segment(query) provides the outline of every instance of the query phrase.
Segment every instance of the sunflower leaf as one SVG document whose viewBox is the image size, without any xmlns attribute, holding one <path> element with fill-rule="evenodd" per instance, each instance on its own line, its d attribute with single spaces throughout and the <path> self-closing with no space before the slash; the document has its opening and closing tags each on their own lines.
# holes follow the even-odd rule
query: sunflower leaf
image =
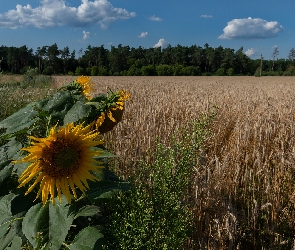
<svg viewBox="0 0 295 250">
<path fill-rule="evenodd" d="M 1 147 L 0 148 L 0 161 L 1 163 L 5 161 L 7 161 L 13 159 L 22 147 L 22 144 L 15 139 L 17 138 L 11 138 L 6 144 Z"/>
<path fill-rule="evenodd" d="M 38 203 L 30 208 L 28 212 L 26 214 L 23 220 L 22 226 L 22 230 L 24 234 L 30 243 L 35 247 L 37 244 L 36 237 L 38 233 L 42 233 L 43 239 L 46 243 L 49 237 L 48 235 L 49 225 L 49 206 L 48 202 L 44 207 L 42 203 Z"/>
<path fill-rule="evenodd" d="M 98 206 L 90 205 L 89 206 L 85 206 L 81 208 L 78 212 L 78 214 L 77 212 L 74 218 L 75 218 L 75 219 L 81 216 L 92 216 L 100 212 L 100 210 Z"/>
<path fill-rule="evenodd" d="M 75 101 L 70 91 L 60 91 L 55 94 L 49 98 L 44 100 L 40 101 L 37 106 L 38 109 L 46 111 L 51 117 L 51 123 L 55 125 L 58 121 L 59 123 L 63 121 L 64 117 L 67 113 L 72 107 L 74 105 Z M 64 124 L 59 124 L 62 125 Z"/>
<path fill-rule="evenodd" d="M 87 197 L 91 200 L 96 201 L 99 199 L 106 199 L 110 198 L 116 193 L 122 190 L 129 190 L 130 186 L 130 183 L 128 182 L 124 182 L 118 181 L 120 182 L 110 181 L 99 181 L 101 182 L 96 182 L 94 187 L 94 183 L 93 186 L 92 184 L 90 190 L 87 191 Z"/>
<path fill-rule="evenodd" d="M 22 241 L 21 237 L 17 236 L 14 236 L 11 242 L 11 246 L 7 247 L 6 250 L 17 250 L 21 249 Z"/>
<path fill-rule="evenodd" d="M 5 235 L 13 219 L 11 212 L 11 202 L 14 197 L 14 194 L 10 194 L 3 196 L 0 200 L 0 239 Z"/>
<path fill-rule="evenodd" d="M 0 171 L 0 187 L 2 183 L 2 182 L 11 175 L 13 169 L 12 165 L 9 165 L 7 166 L 3 169 Z"/>
<path fill-rule="evenodd" d="M 38 233 L 42 233 L 42 245 L 46 244 L 45 249 L 55 250 L 59 250 L 67 235 L 72 223 L 74 219 L 73 206 L 68 205 L 65 196 L 60 204 L 56 197 L 56 205 L 52 206 L 51 202 L 47 202 L 45 206 L 44 204 L 40 203 L 30 208 L 26 215 L 23 221 L 23 233 L 34 247 L 36 247 L 38 243 L 36 239 Z"/>
<path fill-rule="evenodd" d="M 14 133 L 30 127 L 37 119 L 38 113 L 34 108 L 36 104 L 34 102 L 27 105 L 27 106 L 8 117 L 2 121 L 0 123 L 0 128 L 4 128 L 6 129 L 5 133 L 8 134 Z"/>
<path fill-rule="evenodd" d="M 117 155 L 113 154 L 106 150 L 99 149 L 99 151 L 103 152 L 97 156 L 92 157 L 95 159 L 104 158 L 111 158 L 118 157 Z"/>
<path fill-rule="evenodd" d="M 94 249 L 98 250 L 103 249 L 104 238 L 103 234 L 99 232 L 96 228 L 92 227 L 88 227 L 83 229 L 77 234 L 72 243 L 69 247 L 70 250 L 92 250 Z"/>
<path fill-rule="evenodd" d="M 18 218 L 18 220 L 13 220 L 10 224 L 8 229 L 7 232 L 4 237 L 0 239 L 0 248 L 1 250 L 4 249 L 6 250 L 11 249 L 15 250 L 22 249 L 20 248 L 15 248 L 21 244 L 21 238 L 17 235 L 20 235 L 21 227 L 21 222 Z"/>
<path fill-rule="evenodd" d="M 86 105 L 83 103 L 79 101 L 77 101 L 65 115 L 64 120 L 63 118 L 64 124 L 75 122 L 76 122 L 83 119 L 88 116 L 91 112 L 92 111 L 92 107 L 90 105 Z"/>
</svg>

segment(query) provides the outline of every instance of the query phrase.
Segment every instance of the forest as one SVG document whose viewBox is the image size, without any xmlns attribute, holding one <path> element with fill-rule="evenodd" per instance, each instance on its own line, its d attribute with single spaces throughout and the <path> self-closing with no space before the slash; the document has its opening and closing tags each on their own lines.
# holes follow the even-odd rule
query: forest
<svg viewBox="0 0 295 250">
<path fill-rule="evenodd" d="M 190 76 L 231 76 L 235 75 L 250 76 L 259 76 L 270 75 L 278 76 L 287 75 L 285 76 L 295 75 L 295 48 L 291 49 L 287 59 L 278 59 L 279 52 L 278 47 L 275 47 L 270 60 L 265 60 L 261 55 L 261 59 L 250 59 L 243 51 L 243 47 L 237 50 L 220 46 L 216 48 L 210 46 L 206 43 L 203 47 L 195 45 L 189 46 L 184 46 L 178 45 L 174 47 L 170 45 L 164 48 L 144 48 L 140 46 L 136 48 L 120 44 L 107 49 L 103 45 L 99 46 L 88 46 L 84 52 L 81 48 L 77 53 L 78 57 L 77 59 L 75 50 L 71 51 L 68 46 L 60 49 L 56 43 L 52 45 L 39 47 L 36 50 L 30 49 L 25 45 L 20 47 L 10 47 L 2 45 L 0 48 L 0 72 L 7 74 L 23 74 L 30 68 L 37 68 L 40 74 L 49 75 L 69 75 L 114 76 L 173 76 L 179 76 L 183 75 Z"/>
</svg>

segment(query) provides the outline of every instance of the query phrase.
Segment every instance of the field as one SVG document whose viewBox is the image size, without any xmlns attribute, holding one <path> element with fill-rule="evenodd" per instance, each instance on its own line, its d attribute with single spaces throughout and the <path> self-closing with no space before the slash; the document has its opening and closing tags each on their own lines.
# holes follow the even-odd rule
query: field
<svg viewBox="0 0 295 250">
<path fill-rule="evenodd" d="M 194 207 L 194 226 L 190 240 L 203 249 L 289 249 L 294 245 L 295 223 L 295 195 L 294 191 L 295 157 L 294 123 L 295 113 L 295 78 L 291 77 L 91 77 L 96 86 L 94 96 L 100 93 L 105 93 L 109 90 L 124 89 L 132 95 L 126 103 L 123 119 L 114 129 L 105 136 L 106 147 L 121 158 L 113 164 L 114 171 L 125 180 L 133 173 L 132 162 L 146 157 L 148 149 L 154 147 L 157 138 L 169 145 L 173 134 L 177 129 L 187 125 L 202 114 L 208 114 L 216 109 L 217 113 L 211 127 L 212 133 L 206 140 L 200 154 L 199 164 L 194 167 L 194 184 L 191 194 Z M 77 77 L 68 76 L 54 76 L 55 84 L 59 87 Z"/>
<path fill-rule="evenodd" d="M 124 178 L 131 174 L 132 169 L 128 169 L 128 162 L 145 156 L 147 148 L 152 147 L 157 136 L 164 142 L 168 142 L 175 130 L 217 106 L 218 110 L 212 129 L 212 135 L 207 139 L 201 154 L 200 165 L 195 167 L 195 184 L 194 188 L 195 206 L 195 229 L 200 246 L 206 246 L 213 249 L 227 247 L 251 245 L 269 248 L 276 246 L 282 248 L 289 247 L 293 244 L 295 223 L 294 197 L 295 149 L 294 135 L 295 131 L 294 119 L 295 115 L 295 78 L 290 77 L 131 77 L 93 77 L 97 92 L 106 92 L 108 87 L 112 89 L 123 88 L 131 93 L 131 101 L 127 102 L 123 120 L 108 136 L 107 143 L 117 155 L 121 157 L 120 163 L 117 167 L 117 171 Z M 60 77 L 57 82 L 67 82 L 69 78 Z"/>
</svg>

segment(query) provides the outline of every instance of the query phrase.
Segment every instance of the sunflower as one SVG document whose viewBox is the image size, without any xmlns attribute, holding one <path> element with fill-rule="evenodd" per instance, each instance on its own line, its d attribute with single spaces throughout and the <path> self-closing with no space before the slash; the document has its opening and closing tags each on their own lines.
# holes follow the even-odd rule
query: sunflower
<svg viewBox="0 0 295 250">
<path fill-rule="evenodd" d="M 79 76 L 81 77 L 77 78 L 76 82 L 81 85 L 82 89 L 82 92 L 85 97 L 89 100 L 91 99 L 91 94 L 93 91 L 93 85 L 94 85 L 91 81 L 90 77 L 84 76 Z"/>
<path fill-rule="evenodd" d="M 30 137 L 33 141 L 29 147 L 22 149 L 30 153 L 21 160 L 14 162 L 32 162 L 19 178 L 20 188 L 33 180 L 32 184 L 27 191 L 26 194 L 32 191 L 37 184 L 40 183 L 39 189 L 36 200 L 42 192 L 41 198 L 44 205 L 46 203 L 50 194 L 53 205 L 55 204 L 54 200 L 56 192 L 59 200 L 61 203 L 61 193 L 63 193 L 70 204 L 71 198 L 70 189 L 77 200 L 76 186 L 84 193 L 88 187 L 87 179 L 93 181 L 99 180 L 89 171 L 99 172 L 104 166 L 98 166 L 99 163 L 92 158 L 102 153 L 100 150 L 91 150 L 90 148 L 103 143 L 94 139 L 99 134 L 91 129 L 91 124 L 83 128 L 82 124 L 76 126 L 72 123 L 60 128 L 57 132 L 56 125 L 51 129 L 48 138 L 42 138 Z"/>
<path fill-rule="evenodd" d="M 119 123 L 122 119 L 124 108 L 124 103 L 130 96 L 130 94 L 126 94 L 126 90 L 122 90 L 115 94 L 115 99 L 112 105 L 111 103 L 109 108 L 103 112 L 101 114 L 96 121 L 96 127 L 98 131 L 102 134 L 112 130 L 113 127 Z"/>
</svg>

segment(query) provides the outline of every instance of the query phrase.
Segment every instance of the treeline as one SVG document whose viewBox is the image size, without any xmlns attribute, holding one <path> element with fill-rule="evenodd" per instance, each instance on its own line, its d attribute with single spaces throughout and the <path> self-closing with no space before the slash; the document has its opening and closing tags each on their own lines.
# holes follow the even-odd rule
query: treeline
<svg viewBox="0 0 295 250">
<path fill-rule="evenodd" d="M 210 46 L 206 43 L 203 47 L 195 45 L 189 47 L 178 45 L 173 48 L 170 44 L 165 48 L 145 48 L 141 47 L 135 48 L 127 46 L 118 45 L 117 47 L 113 46 L 109 49 L 104 48 L 104 46 L 88 46 L 85 51 L 78 51 L 79 58 L 76 58 L 76 51 L 70 51 L 69 47 L 59 49 L 56 43 L 50 46 L 38 47 L 35 52 L 26 46 L 18 47 L 14 47 L 0 46 L 0 71 L 5 73 L 22 74 L 26 72 L 29 68 L 38 68 L 40 73 L 46 75 L 58 74 L 81 75 L 110 75 L 114 76 L 125 75 L 131 76 L 136 75 L 150 76 L 157 75 L 161 76 L 180 75 L 198 76 L 199 75 L 216 75 L 221 76 L 226 75 L 230 76 L 235 75 L 295 75 L 295 51 L 292 47 L 288 59 L 277 59 L 278 50 L 273 55 L 273 60 L 267 60 L 261 59 L 251 60 L 243 51 L 243 47 L 237 50 L 220 46 L 216 48 Z M 260 72 L 260 66 L 262 62 L 262 69 Z"/>
</svg>

